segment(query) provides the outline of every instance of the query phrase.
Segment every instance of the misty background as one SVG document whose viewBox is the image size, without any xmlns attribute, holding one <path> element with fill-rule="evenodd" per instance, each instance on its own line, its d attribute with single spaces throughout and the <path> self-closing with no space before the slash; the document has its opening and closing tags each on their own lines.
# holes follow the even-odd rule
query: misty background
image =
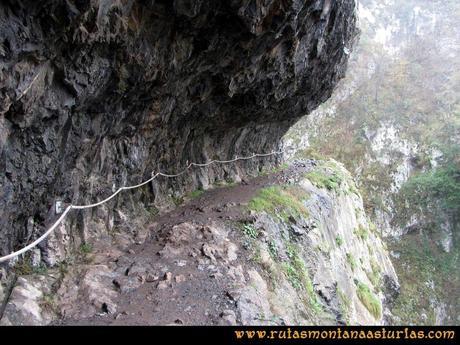
<svg viewBox="0 0 460 345">
<path fill-rule="evenodd" d="M 333 158 L 343 163 L 354 175 L 364 199 L 366 211 L 377 229 L 385 238 L 400 280 L 401 292 L 391 305 L 394 323 L 413 324 L 456 324 L 459 320 L 459 244 L 460 196 L 460 78 L 459 39 L 460 5 L 459 1 L 406 0 L 388 0 L 384 1 L 362 0 L 358 2 L 361 35 L 351 55 L 347 76 L 336 89 L 332 98 L 311 114 L 298 122 L 285 137 L 285 146 L 292 157 Z"/>
</svg>

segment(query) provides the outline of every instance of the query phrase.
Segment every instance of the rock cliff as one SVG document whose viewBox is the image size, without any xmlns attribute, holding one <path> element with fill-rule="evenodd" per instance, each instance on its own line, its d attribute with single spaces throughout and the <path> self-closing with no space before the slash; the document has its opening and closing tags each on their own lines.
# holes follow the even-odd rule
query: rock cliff
<svg viewBox="0 0 460 345">
<path fill-rule="evenodd" d="M 203 161 L 217 157 L 225 158 L 255 152 L 267 152 L 277 147 L 279 138 L 299 116 L 306 114 L 329 97 L 336 83 L 344 74 L 348 54 L 355 36 L 355 4 L 353 0 L 278 1 L 226 1 L 192 0 L 159 1 L 101 0 L 64 1 L 48 0 L 39 2 L 26 1 L 3 1 L 0 8 L 0 156 L 0 247 L 0 253 L 5 254 L 36 237 L 55 216 L 54 207 L 56 201 L 84 203 L 101 199 L 119 186 L 144 180 L 155 170 L 177 171 L 189 161 Z M 170 194 L 200 186 L 205 188 L 215 180 L 239 174 L 236 168 L 197 171 L 190 176 L 172 181 L 158 181 L 141 191 L 119 198 L 120 204 L 135 200 L 164 205 Z M 62 230 L 61 244 L 67 238 L 83 237 L 92 215 L 88 212 L 69 218 Z M 108 224 L 118 221 L 110 206 L 96 210 L 97 217 Z M 56 262 L 43 244 L 41 253 L 50 265 Z M 258 169 L 258 162 L 239 167 L 243 171 Z"/>
<path fill-rule="evenodd" d="M 73 264 L 19 277 L 8 302 L 0 324 L 97 324 L 139 325 L 144 324 L 266 325 L 371 324 L 386 324 L 390 315 L 388 309 L 398 292 L 399 284 L 387 250 L 364 212 L 362 199 L 349 173 L 338 162 L 303 160 L 243 182 L 195 194 L 172 212 L 156 218 L 155 222 L 141 226 L 148 234 L 144 241 L 125 244 L 116 240 L 118 236 L 97 242 L 81 251 L 80 256 Z"/>
<path fill-rule="evenodd" d="M 350 58 L 347 76 L 330 99 L 292 127 L 286 136 L 285 144 L 291 156 L 321 158 L 332 157 L 345 164 L 356 180 L 364 201 L 366 211 L 389 246 L 401 285 L 401 292 L 392 311 L 395 324 L 431 324 L 448 325 L 459 323 L 458 305 L 459 277 L 451 275 L 459 266 L 459 236 L 460 182 L 458 178 L 460 167 L 458 159 L 460 150 L 459 93 L 458 73 L 459 69 L 459 50 L 456 43 L 459 30 L 452 23 L 459 22 L 459 2 L 447 1 L 441 6 L 430 7 L 431 1 L 391 1 L 360 0 L 359 7 L 361 38 Z"/>
</svg>

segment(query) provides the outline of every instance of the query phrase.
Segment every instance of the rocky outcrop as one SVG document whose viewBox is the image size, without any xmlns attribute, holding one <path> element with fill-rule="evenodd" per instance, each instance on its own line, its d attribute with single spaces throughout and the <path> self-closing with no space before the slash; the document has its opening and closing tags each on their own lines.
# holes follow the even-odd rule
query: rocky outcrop
<svg viewBox="0 0 460 345">
<path fill-rule="evenodd" d="M 0 325 L 34 325 L 36 326 L 49 324 L 56 316 L 52 302 L 51 287 L 57 278 L 52 274 L 45 276 L 40 275 L 24 277 L 19 277 L 15 285 L 3 312 L 3 316 L 0 321 Z"/>
<path fill-rule="evenodd" d="M 52 294 L 29 293 L 29 302 L 25 302 L 24 288 L 35 284 L 36 276 L 21 277 L 21 282 L 14 288 L 4 316 L 4 322 L 27 324 L 50 321 L 48 305 L 54 306 L 54 322 L 69 324 L 161 324 L 214 325 L 353 324 L 384 324 L 389 316 L 388 306 L 398 293 L 399 284 L 387 250 L 365 215 L 362 200 L 348 172 L 337 162 L 300 161 L 274 175 L 262 176 L 240 185 L 209 191 L 157 219 L 149 228 L 150 236 L 143 242 L 134 243 L 128 247 L 113 244 L 96 246 L 73 266 L 61 271 Z M 55 268 L 41 275 L 40 281 L 56 281 Z M 18 304 L 30 306 L 20 313 L 17 309 Z M 34 318 L 29 318 L 28 310 L 34 311 Z"/>
<path fill-rule="evenodd" d="M 361 0 L 359 10 L 362 38 L 350 58 L 347 76 L 328 101 L 293 126 L 285 137 L 285 146 L 290 156 L 305 157 L 333 157 L 346 165 L 356 179 L 364 200 L 367 213 L 388 245 L 401 283 L 401 294 L 394 300 L 392 324 L 445 325 L 455 324 L 459 317 L 458 311 L 448 306 L 457 305 L 458 279 L 452 279 L 451 273 L 458 268 L 458 220 L 444 203 L 447 192 L 435 192 L 437 179 L 440 187 L 450 185 L 446 190 L 454 190 L 455 183 L 446 182 L 451 178 L 437 178 L 439 172 L 449 165 L 455 171 L 458 143 L 458 124 L 442 116 L 457 105 L 457 101 L 444 96 L 444 90 L 456 89 L 446 81 L 453 80 L 453 71 L 458 70 L 458 52 L 450 42 L 455 42 L 458 32 L 452 29 L 451 22 L 458 21 L 458 2 L 441 7 L 420 6 L 420 1 L 408 1 L 403 10 L 398 1 Z M 429 76 L 410 71 L 433 70 L 440 69 Z M 425 83 L 431 84 L 432 92 L 423 93 Z M 415 119 L 413 114 L 423 114 L 423 120 Z"/>
<path fill-rule="evenodd" d="M 55 201 L 85 203 L 102 198 L 121 185 L 145 180 L 153 170 L 179 171 L 188 161 L 205 161 L 212 158 L 272 151 L 285 131 L 298 117 L 307 113 L 329 97 L 336 83 L 344 74 L 348 53 L 355 35 L 355 4 L 353 0 L 277 1 L 224 1 L 188 0 L 135 2 L 131 0 L 67 1 L 48 0 L 39 2 L 31 1 L 4 1 L 0 6 L 0 156 L 0 169 L 4 172 L 0 179 L 0 253 L 5 254 L 17 246 L 33 239 L 54 216 Z M 118 202 L 127 205 L 133 200 L 142 200 L 146 203 L 165 204 L 169 194 L 199 185 L 205 188 L 216 179 L 234 175 L 240 171 L 234 167 L 198 170 L 193 175 L 171 181 L 157 181 L 144 190 L 121 196 Z M 62 238 L 78 243 L 85 240 L 92 215 L 88 213 L 73 216 L 65 225 Z M 112 205 L 93 211 L 107 225 L 120 219 Z M 259 160 L 240 167 L 245 171 L 257 169 Z M 52 264 L 57 253 L 46 253 L 42 256 Z"/>
<path fill-rule="evenodd" d="M 384 323 L 389 312 L 387 307 L 392 295 L 398 294 L 399 285 L 396 274 L 384 244 L 368 219 L 363 208 L 363 201 L 356 189 L 352 178 L 342 165 L 334 161 L 323 163 L 298 163 L 301 171 L 308 170 L 308 174 L 299 174 L 290 178 L 289 183 L 300 188 L 291 192 L 306 206 L 306 213 L 300 217 L 289 217 L 289 222 L 280 218 L 278 213 L 259 215 L 254 225 L 262 234 L 262 241 L 256 245 L 262 265 L 265 269 L 269 278 L 277 281 L 263 300 L 267 300 L 274 310 L 281 310 L 289 316 L 283 320 L 288 324 L 304 323 L 311 324 L 325 323 L 354 324 L 371 324 Z M 300 303 L 307 305 L 301 318 L 298 313 Z M 247 303 L 254 304 L 254 299 L 246 299 Z M 243 289 L 251 289 L 251 284 Z M 283 275 L 287 275 L 287 279 L 283 279 Z"/>
</svg>

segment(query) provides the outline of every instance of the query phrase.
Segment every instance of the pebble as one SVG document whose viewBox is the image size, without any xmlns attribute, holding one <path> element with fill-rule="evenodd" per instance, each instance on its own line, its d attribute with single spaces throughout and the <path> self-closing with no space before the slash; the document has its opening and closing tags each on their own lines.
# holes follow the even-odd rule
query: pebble
<svg viewBox="0 0 460 345">
<path fill-rule="evenodd" d="M 114 319 L 118 319 L 122 317 L 123 316 L 127 315 L 128 314 L 124 311 L 122 312 L 121 312 L 115 315 Z"/>
<path fill-rule="evenodd" d="M 183 267 L 187 265 L 187 261 L 185 260 L 178 260 L 177 262 L 176 260 L 176 265 L 180 267 Z"/>
<path fill-rule="evenodd" d="M 148 274 L 145 280 L 147 282 L 151 283 L 157 281 L 159 278 L 159 276 L 151 274 Z"/>
<path fill-rule="evenodd" d="M 157 289 L 162 290 L 166 289 L 167 287 L 168 289 L 168 283 L 165 281 L 160 281 L 157 286 Z"/>
<path fill-rule="evenodd" d="M 241 291 L 240 291 L 237 289 L 233 290 L 230 290 L 226 292 L 226 294 L 231 300 L 235 301 L 239 300 L 238 299 L 241 295 Z"/>
<path fill-rule="evenodd" d="M 237 323 L 235 312 L 232 310 L 224 310 L 220 315 L 224 322 L 229 325 L 236 325 Z"/>
<path fill-rule="evenodd" d="M 186 279 L 184 275 L 179 275 L 175 276 L 175 279 L 176 283 L 180 283 L 185 281 Z"/>
</svg>

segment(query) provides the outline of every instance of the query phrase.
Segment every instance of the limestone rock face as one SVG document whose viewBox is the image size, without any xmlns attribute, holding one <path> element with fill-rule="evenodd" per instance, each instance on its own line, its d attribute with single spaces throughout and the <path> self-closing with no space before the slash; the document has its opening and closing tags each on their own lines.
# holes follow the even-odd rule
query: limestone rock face
<svg viewBox="0 0 460 345">
<path fill-rule="evenodd" d="M 244 324 L 271 324 L 280 322 L 287 324 L 338 324 L 367 325 L 384 324 L 388 322 L 390 304 L 399 291 L 399 282 L 388 252 L 379 234 L 368 219 L 363 206 L 363 201 L 348 171 L 338 162 L 332 160 L 327 162 L 295 162 L 304 173 L 289 178 L 291 193 L 301 201 L 305 208 L 304 215 L 280 219 L 279 213 L 256 213 L 254 225 L 260 235 L 255 245 L 256 261 L 263 267 L 264 279 L 256 274 L 251 274 L 251 283 L 241 287 L 240 295 L 251 297 L 239 298 L 237 306 Z M 255 316 L 265 315 L 261 320 Z"/>
<path fill-rule="evenodd" d="M 340 163 L 332 161 L 301 160 L 273 175 L 260 176 L 244 184 L 211 190 L 159 218 L 152 224 L 149 238 L 143 242 L 133 242 L 130 246 L 102 239 L 70 266 L 50 269 L 39 275 L 20 276 L 12 291 L 1 322 L 5 324 L 78 324 L 159 325 L 164 324 L 213 325 L 313 325 L 350 324 L 365 325 L 386 324 L 391 321 L 390 307 L 399 293 L 399 283 L 387 250 L 377 230 L 368 220 L 361 197 L 350 175 Z"/>
<path fill-rule="evenodd" d="M 201 162 L 216 157 L 224 158 L 256 152 L 267 152 L 276 148 L 280 137 L 299 116 L 306 114 L 329 97 L 338 80 L 344 75 L 348 53 L 356 36 L 354 0 L 265 1 L 217 0 L 134 1 L 130 0 L 62 1 L 56 0 L 15 2 L 6 0 L 0 6 L 0 157 L 0 249 L 2 255 L 43 231 L 42 226 L 54 217 L 54 201 L 85 203 L 103 198 L 121 185 L 136 183 L 149 177 L 152 170 L 176 171 L 191 161 Z M 236 175 L 239 171 L 235 166 L 194 171 L 191 175 L 175 180 L 159 180 L 143 190 L 130 193 L 130 198 L 161 204 L 167 192 L 200 186 L 205 187 L 216 179 Z M 96 210 L 98 218 L 113 220 L 112 204 L 105 210 Z M 257 160 L 238 167 L 244 171 L 254 169 L 267 161 Z M 80 227 L 87 223 L 88 215 L 73 215 L 72 222 Z"/>
<path fill-rule="evenodd" d="M 36 326 L 49 324 L 55 316 L 54 305 L 51 295 L 51 286 L 57 277 L 49 276 L 29 276 L 27 277 L 19 277 L 5 307 L 3 316 L 0 321 L 0 325 L 32 325 Z"/>
</svg>

